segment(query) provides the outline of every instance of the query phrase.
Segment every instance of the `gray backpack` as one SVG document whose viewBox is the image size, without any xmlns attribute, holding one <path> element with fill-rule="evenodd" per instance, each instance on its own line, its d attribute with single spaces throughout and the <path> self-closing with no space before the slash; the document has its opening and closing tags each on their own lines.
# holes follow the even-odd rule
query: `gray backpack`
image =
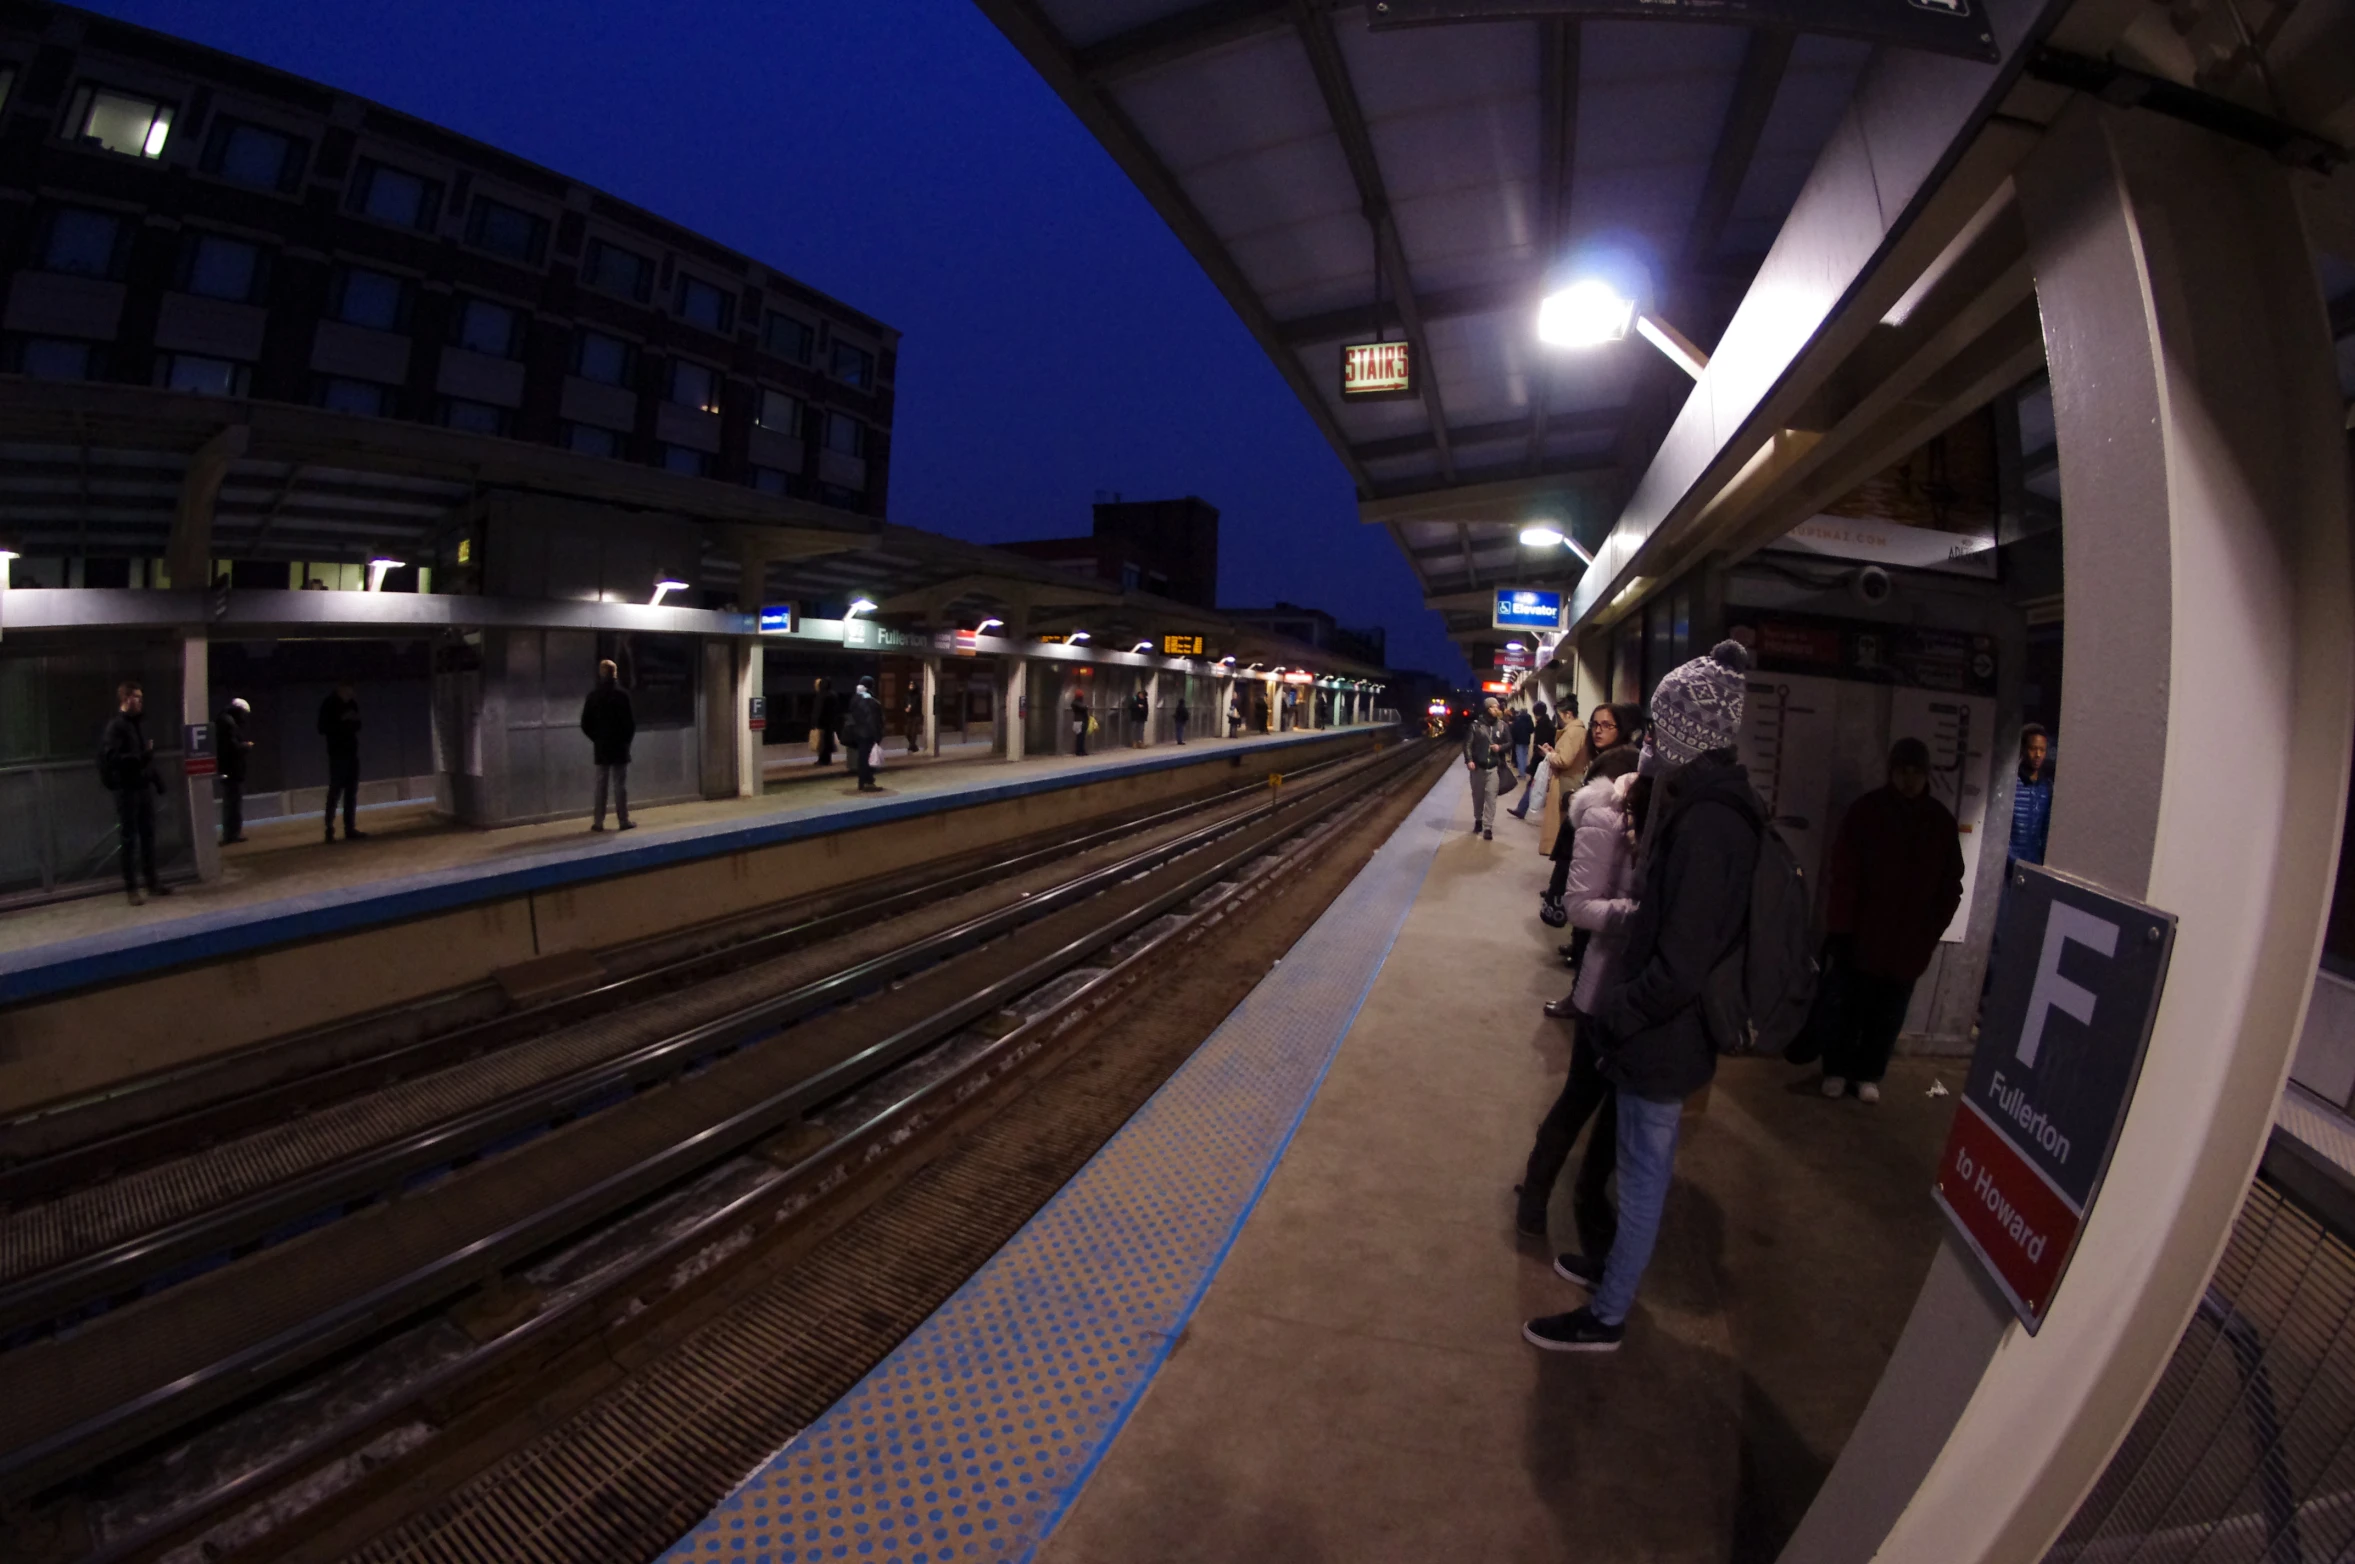
<svg viewBox="0 0 2355 1564">
<path fill-rule="evenodd" d="M 1711 972 L 1703 986 L 1701 1003 L 1704 1025 L 1717 1052 L 1728 1056 L 1781 1055 L 1805 1026 L 1820 976 L 1813 893 L 1788 843 L 1770 822 L 1764 824 L 1751 886 L 1749 911 L 1741 938 Z"/>
</svg>

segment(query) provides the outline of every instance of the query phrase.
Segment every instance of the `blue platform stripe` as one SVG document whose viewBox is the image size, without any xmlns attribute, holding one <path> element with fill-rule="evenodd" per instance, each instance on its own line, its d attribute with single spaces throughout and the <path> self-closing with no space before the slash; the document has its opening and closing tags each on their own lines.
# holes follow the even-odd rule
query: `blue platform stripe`
<svg viewBox="0 0 2355 1564">
<path fill-rule="evenodd" d="M 838 800 L 765 814 L 750 822 L 731 821 L 640 833 L 628 844 L 572 841 L 531 855 L 501 860 L 498 867 L 463 866 L 190 915 L 0 953 L 0 1006 L 263 949 L 827 834 L 1231 757 L 1262 755 L 1370 729 L 1342 728 L 1082 762 L 1050 772 L 969 787 L 947 787 L 906 796 Z"/>
<path fill-rule="evenodd" d="M 1030 1557 L 1075 1498 L 1172 1348 L 1266 1186 L 1397 937 L 1462 792 L 1451 770 L 1268 977 L 1130 1122 L 993 1259 L 848 1394 L 784 1447 L 664 1557 L 679 1564 L 743 1560 L 777 1564 L 853 1558 L 887 1564 Z"/>
</svg>

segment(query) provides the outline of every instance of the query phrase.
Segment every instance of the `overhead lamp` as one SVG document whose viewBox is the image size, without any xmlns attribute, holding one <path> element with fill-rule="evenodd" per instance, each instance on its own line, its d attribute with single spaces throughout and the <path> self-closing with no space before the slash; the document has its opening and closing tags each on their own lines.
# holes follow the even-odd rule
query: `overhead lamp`
<svg viewBox="0 0 2355 1564">
<path fill-rule="evenodd" d="M 1525 644 L 1518 641 L 1505 642 L 1505 650 L 1518 653 L 1526 650 Z"/>
<path fill-rule="evenodd" d="M 1002 628 L 1004 623 L 1001 619 L 993 617 L 984 619 L 975 627 L 974 634 L 978 635 L 992 628 Z"/>
<path fill-rule="evenodd" d="M 1517 537 L 1524 547 L 1537 548 L 1565 547 L 1584 563 L 1589 565 L 1593 563 L 1593 554 L 1572 536 L 1549 524 L 1537 523 L 1522 528 Z"/>
<path fill-rule="evenodd" d="M 658 579 L 654 586 L 649 606 L 659 606 L 671 592 L 686 589 L 688 583 L 672 578 Z"/>
<path fill-rule="evenodd" d="M 397 559 L 386 557 L 375 557 L 368 560 L 368 591 L 381 591 L 383 578 L 390 570 L 400 567 L 403 562 Z"/>
<path fill-rule="evenodd" d="M 1150 652 L 1152 644 L 1150 640 L 1140 640 L 1132 649 L 1132 654 Z"/>
<path fill-rule="evenodd" d="M 1625 339 L 1631 324 L 1637 333 L 1696 380 L 1706 370 L 1709 356 L 1664 320 L 1638 312 L 1634 301 L 1600 278 L 1584 278 L 1546 297 L 1540 304 L 1536 333 L 1541 341 L 1556 347 L 1590 348 Z"/>
<path fill-rule="evenodd" d="M 862 614 L 874 612 L 878 606 L 871 600 L 862 597 L 851 600 L 845 618 L 854 618 Z"/>
<path fill-rule="evenodd" d="M 1077 644 L 1088 641 L 1091 633 L 1082 630 L 1070 633 L 1066 638 L 1066 644 Z"/>
</svg>

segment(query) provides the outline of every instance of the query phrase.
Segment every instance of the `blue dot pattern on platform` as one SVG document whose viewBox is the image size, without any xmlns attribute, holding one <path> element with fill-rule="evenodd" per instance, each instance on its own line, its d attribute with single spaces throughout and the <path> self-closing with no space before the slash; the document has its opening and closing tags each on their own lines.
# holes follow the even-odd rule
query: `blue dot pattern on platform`
<svg viewBox="0 0 2355 1564">
<path fill-rule="evenodd" d="M 665 1560 L 797 1564 L 846 1559 L 888 1564 L 1027 1559 L 1075 1497 L 1182 1330 L 1280 1157 L 1402 925 L 1455 807 L 1452 770 L 1271 974 L 1129 1123 L 977 1274 L 850 1392 L 781 1450 L 664 1556 Z"/>
</svg>

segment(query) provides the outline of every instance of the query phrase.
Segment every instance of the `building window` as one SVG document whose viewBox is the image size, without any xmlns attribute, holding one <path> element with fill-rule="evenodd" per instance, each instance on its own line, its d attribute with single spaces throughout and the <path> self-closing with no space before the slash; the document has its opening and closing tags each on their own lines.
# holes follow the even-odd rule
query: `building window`
<svg viewBox="0 0 2355 1564">
<path fill-rule="evenodd" d="M 761 493 L 783 496 L 788 492 L 788 475 L 779 469 L 755 466 L 749 473 L 749 485 Z"/>
<path fill-rule="evenodd" d="M 345 267 L 337 275 L 333 299 L 334 318 L 353 325 L 385 331 L 401 331 L 406 325 L 407 289 L 401 278 L 359 267 Z"/>
<path fill-rule="evenodd" d="M 442 408 L 442 421 L 445 426 L 460 431 L 491 435 L 505 435 L 508 411 L 496 405 L 463 399 L 451 398 L 444 401 Z"/>
<path fill-rule="evenodd" d="M 468 225 L 468 242 L 489 252 L 529 264 L 538 264 L 544 252 L 548 224 L 542 218 L 496 200 L 478 196 L 473 202 Z"/>
<path fill-rule="evenodd" d="M 52 211 L 42 254 L 44 267 L 50 271 L 97 278 L 115 277 L 127 226 L 118 214 L 68 206 Z"/>
<path fill-rule="evenodd" d="M 20 372 L 30 378 L 57 381 L 77 381 L 97 378 L 96 350 L 91 343 L 58 338 L 28 338 L 22 344 L 18 354 Z"/>
<path fill-rule="evenodd" d="M 654 269 L 650 258 L 599 240 L 590 240 L 580 274 L 588 286 L 642 303 L 649 300 Z"/>
<path fill-rule="evenodd" d="M 838 339 L 832 346 L 831 359 L 832 373 L 837 379 L 854 388 L 867 389 L 873 384 L 874 357 L 871 353 Z"/>
<path fill-rule="evenodd" d="M 160 358 L 158 380 L 167 389 L 211 395 L 232 396 L 244 394 L 247 375 L 247 366 L 228 360 L 189 354 L 166 354 Z"/>
<path fill-rule="evenodd" d="M 772 311 L 767 317 L 764 332 L 764 346 L 771 353 L 799 364 L 809 364 L 814 341 L 814 330 L 806 323 L 792 316 Z"/>
<path fill-rule="evenodd" d="M 761 428 L 785 435 L 793 435 L 799 431 L 800 404 L 797 399 L 779 390 L 764 388 L 760 391 L 756 412 L 756 421 Z"/>
<path fill-rule="evenodd" d="M 520 342 L 520 314 L 514 309 L 485 300 L 469 298 L 461 300 L 454 314 L 453 341 L 460 347 L 472 352 L 503 359 L 514 357 Z"/>
<path fill-rule="evenodd" d="M 76 92 L 69 116 L 71 139 L 86 145 L 94 145 L 115 153 L 152 159 L 160 157 L 168 138 L 173 116 L 172 106 L 159 101 L 87 85 Z"/>
<path fill-rule="evenodd" d="M 194 234 L 185 247 L 183 291 L 205 297 L 248 303 L 257 297 L 262 279 L 262 251 L 254 244 L 214 234 Z"/>
<path fill-rule="evenodd" d="M 429 231 L 437 220 L 442 186 L 437 182 L 369 160 L 360 161 L 351 185 L 351 208 L 368 217 L 400 227 Z"/>
<path fill-rule="evenodd" d="M 319 385 L 318 404 L 329 411 L 370 416 L 385 416 L 390 410 L 389 388 L 379 384 L 356 379 L 336 377 L 324 379 Z"/>
<path fill-rule="evenodd" d="M 622 457 L 622 436 L 615 431 L 584 424 L 572 423 L 564 426 L 562 443 L 566 449 L 578 454 L 615 459 Z"/>
<path fill-rule="evenodd" d="M 666 444 L 660 448 L 660 465 L 665 471 L 675 474 L 700 477 L 708 474 L 709 458 L 706 453 L 686 447 Z"/>
<path fill-rule="evenodd" d="M 866 427 L 856 419 L 840 413 L 828 413 L 826 422 L 824 442 L 827 449 L 847 457 L 864 457 Z"/>
<path fill-rule="evenodd" d="M 1134 591 L 1140 586 L 1142 578 L 1141 568 L 1133 562 L 1123 562 L 1120 571 L 1120 588 L 1124 591 Z"/>
<path fill-rule="evenodd" d="M 715 414 L 719 411 L 718 387 L 720 378 L 714 370 L 688 360 L 674 359 L 671 364 L 668 394 L 671 401 L 679 405 Z"/>
<path fill-rule="evenodd" d="M 682 320 L 715 333 L 724 333 L 729 329 L 732 313 L 730 297 L 719 288 L 697 278 L 681 276 L 677 285 L 676 314 Z"/>
<path fill-rule="evenodd" d="M 199 165 L 202 171 L 231 181 L 263 189 L 292 190 L 301 175 L 303 144 L 293 137 L 268 128 L 216 115 Z"/>
<path fill-rule="evenodd" d="M 820 484 L 817 496 L 823 503 L 845 509 L 855 509 L 863 503 L 863 496 L 857 492 L 838 485 Z"/>
<path fill-rule="evenodd" d="M 632 345 L 620 339 L 599 332 L 584 330 L 577 334 L 573 371 L 583 378 L 608 384 L 626 386 L 631 382 L 634 353 Z"/>
</svg>

